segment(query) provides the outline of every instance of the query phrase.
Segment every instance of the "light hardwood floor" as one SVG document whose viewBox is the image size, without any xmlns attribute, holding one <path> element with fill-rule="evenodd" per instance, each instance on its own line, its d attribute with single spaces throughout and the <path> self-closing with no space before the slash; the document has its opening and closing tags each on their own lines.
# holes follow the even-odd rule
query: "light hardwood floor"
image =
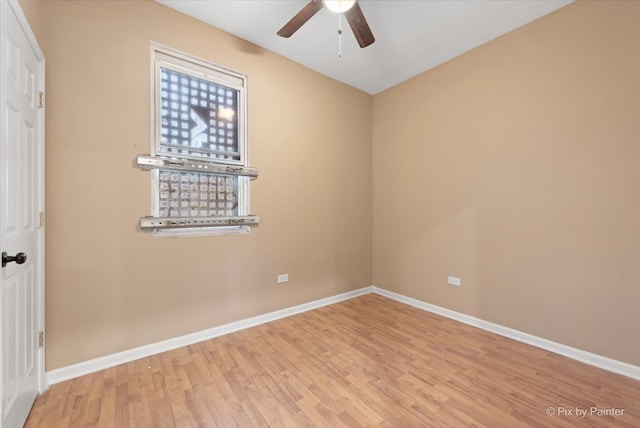
<svg viewBox="0 0 640 428">
<path fill-rule="evenodd" d="M 461 427 L 476 426 L 501 427 L 540 426 L 640 427 L 640 382 L 576 362 L 555 354 L 455 322 L 373 294 L 364 296 L 53 385 L 46 393 L 38 398 L 25 427 L 77 427 L 94 426 L 117 427 L 302 427 L 375 426 L 398 427 Z M 590 414 L 592 408 L 608 413 L 623 412 L 618 416 Z M 587 411 L 586 417 L 576 416 L 576 409 Z"/>
</svg>

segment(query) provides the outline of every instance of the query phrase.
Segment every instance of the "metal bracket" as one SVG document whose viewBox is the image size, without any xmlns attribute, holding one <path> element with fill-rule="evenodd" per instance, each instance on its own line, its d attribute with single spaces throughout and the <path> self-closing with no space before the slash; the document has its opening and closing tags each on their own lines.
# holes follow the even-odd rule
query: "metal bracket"
<svg viewBox="0 0 640 428">
<path fill-rule="evenodd" d="M 234 226 L 248 225 L 249 226 L 258 226 L 260 217 L 253 215 L 248 216 L 226 217 L 144 217 L 140 219 L 140 226 L 143 230 L 153 229 L 151 230 L 164 229 L 184 228 L 207 227 Z"/>
<path fill-rule="evenodd" d="M 189 160 L 163 158 L 147 155 L 137 155 L 137 166 L 144 170 L 159 169 L 185 171 L 213 173 L 226 175 L 247 176 L 254 180 L 258 175 L 258 169 L 249 167 L 230 165 L 217 164 L 209 162 L 204 162 Z"/>
</svg>

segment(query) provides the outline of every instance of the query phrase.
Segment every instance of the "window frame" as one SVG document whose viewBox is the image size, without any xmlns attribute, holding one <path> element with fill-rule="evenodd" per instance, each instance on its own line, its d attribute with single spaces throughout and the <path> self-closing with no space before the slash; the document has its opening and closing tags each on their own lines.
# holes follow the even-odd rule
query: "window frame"
<svg viewBox="0 0 640 428">
<path fill-rule="evenodd" d="M 248 160 L 247 115 L 247 76 L 238 73 L 217 65 L 164 46 L 152 43 L 152 155 L 171 157 L 216 163 L 239 165 L 247 167 L 249 164 Z M 173 156 L 162 151 L 160 142 L 162 121 L 161 120 L 161 87 L 160 68 L 164 68 L 233 89 L 239 92 L 239 105 L 237 114 L 238 124 L 238 140 L 239 160 L 215 159 L 210 159 L 203 157 L 185 155 Z"/>
<path fill-rule="evenodd" d="M 248 120 L 247 91 L 248 81 L 247 76 L 218 65 L 151 41 L 151 156 L 166 159 L 176 159 L 188 161 L 203 162 L 213 165 L 227 166 L 230 170 L 233 166 L 249 168 Z M 163 68 L 238 91 L 237 108 L 237 136 L 239 159 L 222 159 L 168 153 L 161 150 L 162 105 L 161 96 L 161 68 Z M 171 237 L 240 234 L 249 233 L 250 225 L 234 225 L 232 226 L 216 226 L 152 229 L 151 234 L 156 237 Z M 237 175 L 238 185 L 237 197 L 238 209 L 238 216 L 250 216 L 250 182 L 253 177 Z M 160 169 L 151 169 L 151 212 L 153 217 L 160 217 Z"/>
</svg>

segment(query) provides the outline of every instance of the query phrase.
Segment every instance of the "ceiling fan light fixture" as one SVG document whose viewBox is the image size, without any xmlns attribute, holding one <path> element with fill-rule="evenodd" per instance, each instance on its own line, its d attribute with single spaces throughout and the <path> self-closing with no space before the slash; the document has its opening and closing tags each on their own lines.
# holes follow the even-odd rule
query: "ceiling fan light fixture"
<svg viewBox="0 0 640 428">
<path fill-rule="evenodd" d="M 357 0 L 324 0 L 324 5 L 331 11 L 337 13 L 343 13 L 347 11 L 353 7 Z"/>
</svg>

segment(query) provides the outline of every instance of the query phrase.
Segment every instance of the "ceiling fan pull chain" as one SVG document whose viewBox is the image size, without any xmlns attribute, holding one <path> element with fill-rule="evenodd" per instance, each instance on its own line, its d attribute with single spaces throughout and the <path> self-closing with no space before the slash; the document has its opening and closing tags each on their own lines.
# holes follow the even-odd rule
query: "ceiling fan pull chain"
<svg viewBox="0 0 640 428">
<path fill-rule="evenodd" d="M 342 13 L 338 14 L 338 57 L 341 58 L 342 54 L 342 26 L 341 28 Z"/>
</svg>

